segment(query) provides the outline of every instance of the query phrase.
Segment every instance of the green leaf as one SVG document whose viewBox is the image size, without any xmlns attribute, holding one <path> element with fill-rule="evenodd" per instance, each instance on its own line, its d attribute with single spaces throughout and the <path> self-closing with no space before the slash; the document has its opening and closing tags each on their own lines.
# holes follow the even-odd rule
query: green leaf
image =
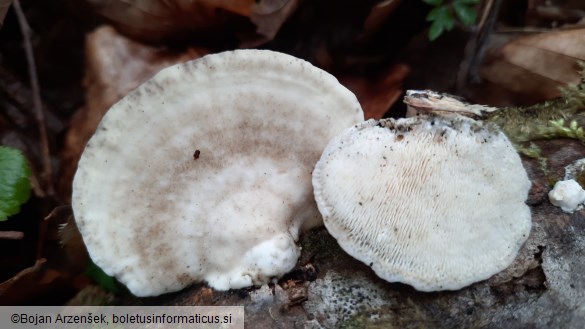
<svg viewBox="0 0 585 329">
<path fill-rule="evenodd" d="M 449 9 L 448 8 L 447 6 L 439 6 L 434 8 L 429 12 L 429 13 L 426 18 L 426 21 L 435 21 L 443 16 L 444 16 L 444 11 Z"/>
<path fill-rule="evenodd" d="M 475 23 L 477 16 L 475 9 L 471 7 L 464 4 L 458 3 L 454 3 L 453 8 L 455 12 L 459 19 L 464 25 L 469 26 Z"/>
<path fill-rule="evenodd" d="M 436 6 L 434 7 L 441 5 L 443 1 L 444 0 L 423 0 L 423 2 L 429 5 Z"/>
<path fill-rule="evenodd" d="M 454 28 L 455 20 L 450 10 L 447 10 L 444 18 L 442 18 L 442 21 L 444 25 L 445 29 L 445 30 L 449 31 L 453 29 Z"/>
<path fill-rule="evenodd" d="M 432 41 L 436 40 L 443 32 L 444 30 L 444 28 L 443 24 L 439 23 L 438 21 L 434 21 L 431 26 L 428 33 L 429 40 Z"/>
<path fill-rule="evenodd" d="M 20 206 L 29 199 L 31 188 L 29 178 L 31 172 L 26 159 L 19 150 L 7 147 L 0 146 L 0 221 L 6 220 L 8 216 L 16 214 L 20 212 Z"/>
<path fill-rule="evenodd" d="M 90 259 L 86 268 L 85 273 L 90 278 L 103 289 L 108 292 L 116 294 L 120 294 L 123 290 L 120 285 L 116 280 L 116 279 L 108 275 Z"/>
<path fill-rule="evenodd" d="M 432 41 L 436 39 L 445 31 L 451 30 L 454 26 L 454 18 L 451 12 L 451 8 L 448 6 L 441 6 L 437 7 L 430 11 L 426 18 L 427 21 L 433 21 L 429 30 L 429 39 Z"/>
</svg>

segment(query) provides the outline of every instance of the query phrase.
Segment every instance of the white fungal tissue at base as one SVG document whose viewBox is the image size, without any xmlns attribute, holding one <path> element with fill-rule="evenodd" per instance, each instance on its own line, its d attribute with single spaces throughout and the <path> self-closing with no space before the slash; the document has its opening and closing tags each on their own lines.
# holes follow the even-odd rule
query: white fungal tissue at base
<svg viewBox="0 0 585 329">
<path fill-rule="evenodd" d="M 571 179 L 570 180 L 558 181 L 555 185 L 553 189 L 549 193 L 549 199 L 552 204 L 556 206 L 561 208 L 565 212 L 573 212 L 581 207 L 583 202 L 585 202 L 585 191 L 575 180 Z"/>
<path fill-rule="evenodd" d="M 266 282 L 273 277 L 277 277 L 293 269 L 300 254 L 300 250 L 297 247 L 294 240 L 288 234 L 280 234 L 272 239 L 261 243 L 247 251 L 238 266 L 234 266 L 232 272 L 211 272 L 206 275 L 205 279 L 210 286 L 218 290 L 225 290 L 242 288 Z"/>
</svg>

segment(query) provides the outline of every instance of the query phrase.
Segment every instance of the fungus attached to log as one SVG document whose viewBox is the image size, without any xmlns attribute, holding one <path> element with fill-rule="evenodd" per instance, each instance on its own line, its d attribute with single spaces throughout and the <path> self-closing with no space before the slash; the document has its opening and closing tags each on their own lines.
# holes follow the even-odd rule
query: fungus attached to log
<svg viewBox="0 0 585 329">
<path fill-rule="evenodd" d="M 137 296 L 149 296 L 178 290 L 194 282 L 206 281 L 213 288 L 223 290 L 261 284 L 284 274 L 293 268 L 300 253 L 295 243 L 301 227 L 309 227 L 321 221 L 313 197 L 310 173 L 328 141 L 346 128 L 363 120 L 363 113 L 356 98 L 332 76 L 302 60 L 280 53 L 258 50 L 240 50 L 212 55 L 165 69 L 113 106 L 105 116 L 81 157 L 73 185 L 72 204 L 76 220 L 92 260 L 108 274 L 116 277 Z"/>
<path fill-rule="evenodd" d="M 313 173 L 313 184 L 318 207 L 324 218 L 325 225 L 346 252 L 368 265 L 386 281 L 407 283 L 422 291 L 455 290 L 487 278 L 509 266 L 528 237 L 531 227 L 530 209 L 525 203 L 531 183 L 514 148 L 507 138 L 493 126 L 462 117 L 448 118 L 429 116 L 420 116 L 407 119 L 371 121 L 356 125 L 331 141 L 325 150 Z"/>
<path fill-rule="evenodd" d="M 548 193 L 549 200 L 552 204 L 561 208 L 564 212 L 571 213 L 578 209 L 582 204 L 585 200 L 585 191 L 574 179 L 565 180 L 556 182 L 553 189 Z"/>
</svg>

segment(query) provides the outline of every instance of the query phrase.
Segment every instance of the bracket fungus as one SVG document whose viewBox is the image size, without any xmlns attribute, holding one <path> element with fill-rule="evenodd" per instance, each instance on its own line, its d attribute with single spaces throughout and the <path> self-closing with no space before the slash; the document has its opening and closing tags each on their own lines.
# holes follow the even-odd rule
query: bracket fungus
<svg viewBox="0 0 585 329">
<path fill-rule="evenodd" d="M 72 205 L 77 223 L 91 257 L 106 273 L 116 277 L 136 296 L 150 296 L 178 290 L 192 283 L 206 281 L 213 289 L 224 290 L 261 284 L 286 273 L 295 266 L 299 253 L 296 243 L 300 229 L 321 221 L 312 193 L 311 172 L 328 141 L 337 134 L 363 119 L 363 113 L 355 96 L 329 74 L 300 59 L 276 52 L 261 50 L 239 50 L 216 54 L 165 69 L 113 106 L 105 116 L 82 154 L 73 183 Z"/>
<path fill-rule="evenodd" d="M 456 96 L 443 93 L 439 93 L 431 90 L 407 90 L 406 94 L 404 98 L 404 103 L 407 104 L 407 111 L 406 116 L 410 117 L 422 114 L 427 114 L 431 113 L 445 117 L 465 116 L 475 118 L 481 117 L 486 113 L 497 111 L 497 108 L 474 104 L 466 103 Z"/>
<path fill-rule="evenodd" d="M 528 237 L 531 227 L 531 212 L 525 202 L 531 185 L 520 159 L 510 141 L 494 126 L 463 117 L 448 118 L 424 115 L 405 119 L 370 120 L 355 126 L 332 140 L 326 148 L 313 173 L 313 182 L 315 197 L 326 227 L 346 252 L 368 265 L 382 278 L 388 281 L 407 283 L 421 291 L 455 290 L 487 278 L 509 266 Z"/>
</svg>

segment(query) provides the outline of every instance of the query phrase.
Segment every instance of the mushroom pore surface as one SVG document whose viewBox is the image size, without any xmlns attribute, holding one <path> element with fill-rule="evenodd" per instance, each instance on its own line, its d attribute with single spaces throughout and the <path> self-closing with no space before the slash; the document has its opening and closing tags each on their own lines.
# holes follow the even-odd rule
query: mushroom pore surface
<svg viewBox="0 0 585 329">
<path fill-rule="evenodd" d="M 531 227 L 531 216 L 529 208 L 525 203 L 531 183 L 514 148 L 507 138 L 494 127 L 461 117 L 449 119 L 437 117 L 420 116 L 406 119 L 369 121 L 355 126 L 331 141 L 326 148 L 313 173 L 313 182 L 316 200 L 328 231 L 335 237 L 346 252 L 370 266 L 379 276 L 388 281 L 407 283 L 422 291 L 455 290 L 484 279 L 506 268 L 514 259 L 520 247 L 528 237 Z"/>
<path fill-rule="evenodd" d="M 87 145 L 80 160 L 73 184 L 72 204 L 76 220 L 92 260 L 108 274 L 116 277 L 137 296 L 149 296 L 178 290 L 194 282 L 206 281 L 213 288 L 223 290 L 261 284 L 284 274 L 295 266 L 299 253 L 295 241 L 302 226 L 309 227 L 321 220 L 312 195 L 311 172 L 327 142 L 335 135 L 363 119 L 363 113 L 354 95 L 338 83 L 334 77 L 304 61 L 285 54 L 261 50 L 239 50 L 212 55 L 165 69 L 113 106 L 105 116 Z"/>
</svg>

